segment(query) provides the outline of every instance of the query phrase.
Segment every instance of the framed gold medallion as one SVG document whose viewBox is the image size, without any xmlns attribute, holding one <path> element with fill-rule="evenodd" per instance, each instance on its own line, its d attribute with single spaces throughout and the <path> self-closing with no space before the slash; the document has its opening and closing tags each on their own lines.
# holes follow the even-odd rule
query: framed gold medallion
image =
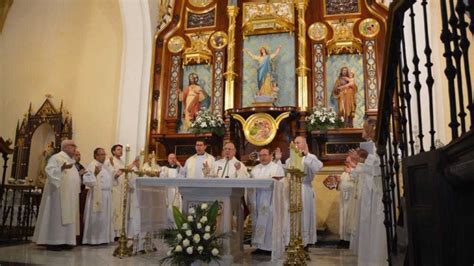
<svg viewBox="0 0 474 266">
<path fill-rule="evenodd" d="M 232 115 L 234 119 L 238 120 L 242 124 L 245 137 L 248 142 L 257 146 L 263 146 L 271 143 L 275 136 L 277 132 L 278 127 L 281 121 L 289 116 L 290 112 L 286 112 L 281 114 L 275 119 L 270 115 L 266 113 L 257 113 L 252 115 L 245 120 L 241 115 L 235 114 Z"/>
</svg>

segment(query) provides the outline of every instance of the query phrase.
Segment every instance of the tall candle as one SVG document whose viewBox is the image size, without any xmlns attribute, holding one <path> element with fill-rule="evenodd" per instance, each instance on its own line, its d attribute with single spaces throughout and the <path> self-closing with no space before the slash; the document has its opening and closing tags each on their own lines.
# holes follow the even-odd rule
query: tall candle
<svg viewBox="0 0 474 266">
<path fill-rule="evenodd" d="M 142 170 L 143 170 L 144 162 L 145 153 L 143 149 L 142 149 L 140 153 L 139 160 L 139 169 Z"/>
<path fill-rule="evenodd" d="M 156 160 L 155 151 L 152 152 L 152 157 L 151 166 L 152 170 L 156 170 L 157 166 L 156 164 Z"/>
<path fill-rule="evenodd" d="M 130 150 L 130 146 L 131 145 L 127 144 L 125 150 L 125 165 L 127 166 L 129 162 Z"/>
</svg>

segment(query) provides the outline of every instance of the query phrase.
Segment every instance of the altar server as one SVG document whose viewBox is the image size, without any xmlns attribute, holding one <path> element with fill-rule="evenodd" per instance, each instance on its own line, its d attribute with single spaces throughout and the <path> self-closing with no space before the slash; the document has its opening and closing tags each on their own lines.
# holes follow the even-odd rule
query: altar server
<svg viewBox="0 0 474 266">
<path fill-rule="evenodd" d="M 177 208 L 181 209 L 181 196 L 178 191 L 178 187 L 168 187 L 167 190 L 166 204 L 167 210 L 167 223 L 169 228 L 175 225 L 173 213 L 173 206 L 177 207 Z M 181 167 L 180 163 L 177 159 L 175 153 L 169 153 L 167 160 L 167 164 L 161 168 L 160 177 L 165 178 L 176 178 Z"/>
<path fill-rule="evenodd" d="M 118 184 L 112 188 L 112 196 L 113 224 L 115 235 L 115 237 L 119 237 L 122 226 L 123 202 L 125 176 L 121 169 L 125 169 L 125 163 L 121 159 L 123 152 L 123 146 L 120 144 L 116 144 L 111 147 L 111 152 L 113 156 L 106 160 L 105 166 L 112 169 L 112 173 Z"/>
<path fill-rule="evenodd" d="M 38 217 L 33 238 L 34 243 L 48 245 L 47 249 L 54 250 L 69 249 L 76 244 L 76 237 L 79 233 L 79 197 L 81 180 L 78 171 L 74 166 L 75 160 L 73 159 L 76 149 L 76 145 L 73 140 L 64 140 L 61 144 L 61 151 L 50 158 L 45 169 L 47 176 L 47 180 L 44 188 Z"/>
<path fill-rule="evenodd" d="M 207 145 L 205 140 L 201 139 L 197 140 L 195 144 L 196 154 L 187 159 L 184 166 L 180 171 L 179 176 L 181 178 L 202 178 L 208 176 L 213 168 L 215 162 L 215 158 L 211 155 L 206 152 Z"/>
<path fill-rule="evenodd" d="M 83 177 L 83 182 L 89 189 L 87 196 L 85 212 L 84 213 L 84 229 L 83 244 L 99 244 L 114 242 L 114 229 L 112 223 L 112 188 L 114 183 L 117 183 L 114 178 L 110 168 L 103 166 L 106 159 L 106 151 L 102 148 L 96 148 L 94 151 L 94 159 L 87 167 L 87 171 Z"/>
</svg>

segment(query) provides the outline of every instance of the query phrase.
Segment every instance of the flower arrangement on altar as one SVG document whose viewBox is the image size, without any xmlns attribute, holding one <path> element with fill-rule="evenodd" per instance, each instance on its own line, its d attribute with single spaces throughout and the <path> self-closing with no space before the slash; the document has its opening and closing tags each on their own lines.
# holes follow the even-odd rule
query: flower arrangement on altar
<svg viewBox="0 0 474 266">
<path fill-rule="evenodd" d="M 220 113 L 218 112 L 212 113 L 209 109 L 203 108 L 197 112 L 195 119 L 191 121 L 190 125 L 190 129 L 193 133 L 198 134 L 211 132 L 221 136 L 225 134 L 224 122 Z"/>
<path fill-rule="evenodd" d="M 330 108 L 322 107 L 313 107 L 312 111 L 311 111 L 310 115 L 305 118 L 306 123 L 306 127 L 308 131 L 319 130 L 326 130 L 330 128 L 339 128 L 344 125 L 344 121 L 343 117 L 338 117 L 335 111 Z"/>
<path fill-rule="evenodd" d="M 160 232 L 160 236 L 170 248 L 166 257 L 161 260 L 161 263 L 169 262 L 173 265 L 189 265 L 196 261 L 201 261 L 207 263 L 220 260 L 220 249 L 219 240 L 225 235 L 216 235 L 216 223 L 219 205 L 216 200 L 210 207 L 205 203 L 195 207 L 189 208 L 187 217 L 177 208 L 173 206 L 173 214 L 176 224 L 176 228 L 165 229 Z"/>
</svg>

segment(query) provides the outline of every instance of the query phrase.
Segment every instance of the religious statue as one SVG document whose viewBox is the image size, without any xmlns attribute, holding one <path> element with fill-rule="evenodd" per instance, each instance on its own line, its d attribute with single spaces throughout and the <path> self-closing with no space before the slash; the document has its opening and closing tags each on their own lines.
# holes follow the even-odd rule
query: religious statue
<svg viewBox="0 0 474 266">
<path fill-rule="evenodd" d="M 279 46 L 274 53 L 270 53 L 266 47 L 260 47 L 259 51 L 259 55 L 255 55 L 247 49 L 244 48 L 243 50 L 249 57 L 258 62 L 257 77 L 258 91 L 256 95 L 258 97 L 263 97 L 269 99 L 269 101 L 274 102 L 277 97 L 278 93 L 278 85 L 274 79 L 272 72 L 271 62 L 279 53 L 281 49 L 281 46 Z"/>
<path fill-rule="evenodd" d="M 47 178 L 45 170 L 47 164 L 49 159 L 54 153 L 54 142 L 50 142 L 44 150 L 41 155 L 39 168 L 38 171 L 37 186 L 44 187 Z"/>
<path fill-rule="evenodd" d="M 353 118 L 356 111 L 356 94 L 358 89 L 354 77 L 354 73 L 349 70 L 349 68 L 344 66 L 340 69 L 340 73 L 335 83 L 332 95 L 337 102 L 338 106 L 338 116 L 344 118 L 344 122 L 346 127 L 353 127 Z"/>
<path fill-rule="evenodd" d="M 198 111 L 203 108 L 208 108 L 210 105 L 210 97 L 208 93 L 199 85 L 199 76 L 195 73 L 190 73 L 188 77 L 189 81 L 188 87 L 184 88 L 180 96 L 180 100 L 182 101 L 182 125 L 181 129 L 185 132 L 189 129 L 191 121 L 194 120 Z"/>
</svg>

